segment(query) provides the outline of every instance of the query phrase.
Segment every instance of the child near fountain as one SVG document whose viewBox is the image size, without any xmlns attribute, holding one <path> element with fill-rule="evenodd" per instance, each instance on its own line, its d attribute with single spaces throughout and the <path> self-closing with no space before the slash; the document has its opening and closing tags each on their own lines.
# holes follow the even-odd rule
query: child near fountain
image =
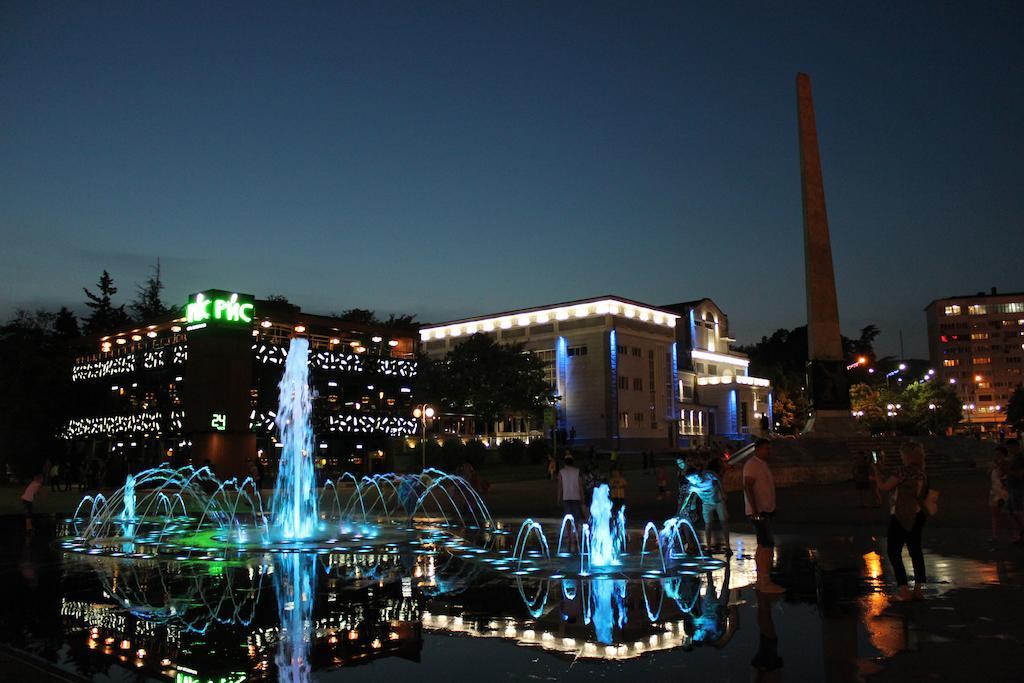
<svg viewBox="0 0 1024 683">
<path fill-rule="evenodd" d="M 42 486 L 44 478 L 42 474 L 37 474 L 27 486 L 22 495 L 21 498 L 25 512 L 25 527 L 27 533 L 34 533 L 33 522 L 33 511 L 34 499 L 37 493 Z"/>
<path fill-rule="evenodd" d="M 725 503 L 725 497 L 719 478 L 710 471 L 693 468 L 686 471 L 685 477 L 690 487 L 689 493 L 680 510 L 687 510 L 691 499 L 695 497 L 700 500 L 705 528 L 705 546 L 710 549 L 713 540 L 712 525 L 716 515 L 722 530 L 722 538 L 725 549 L 726 555 L 732 555 L 729 539 L 728 516 Z"/>
</svg>

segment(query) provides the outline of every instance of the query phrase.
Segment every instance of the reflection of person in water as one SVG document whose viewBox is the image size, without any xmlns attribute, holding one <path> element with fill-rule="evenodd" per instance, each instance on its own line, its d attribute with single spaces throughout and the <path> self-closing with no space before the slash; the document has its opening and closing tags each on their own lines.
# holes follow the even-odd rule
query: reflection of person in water
<svg viewBox="0 0 1024 683">
<path fill-rule="evenodd" d="M 736 605 L 730 605 L 730 565 L 727 564 L 721 590 L 716 590 L 713 572 L 707 572 L 707 583 L 703 597 L 700 602 L 699 614 L 694 618 L 694 629 L 693 640 L 699 644 L 709 644 L 722 648 L 732 637 L 738 627 L 738 610 Z"/>
<path fill-rule="evenodd" d="M 757 606 L 757 617 L 759 632 L 759 647 L 751 661 L 752 671 L 752 680 L 760 682 L 782 681 L 783 660 L 778 654 L 778 638 L 772 616 L 772 606 L 778 597 L 761 592 L 756 592 Z"/>
<path fill-rule="evenodd" d="M 562 600 L 560 604 L 560 610 L 562 621 L 568 624 L 575 624 L 581 622 L 583 615 L 583 597 L 579 588 L 579 582 L 571 579 L 563 579 L 561 582 L 561 590 Z"/>
</svg>

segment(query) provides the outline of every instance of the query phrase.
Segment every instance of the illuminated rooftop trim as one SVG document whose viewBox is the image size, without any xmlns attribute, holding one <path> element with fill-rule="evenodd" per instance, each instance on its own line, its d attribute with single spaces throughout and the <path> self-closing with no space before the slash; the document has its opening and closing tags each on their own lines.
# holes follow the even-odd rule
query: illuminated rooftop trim
<svg viewBox="0 0 1024 683">
<path fill-rule="evenodd" d="M 694 349 L 691 352 L 692 358 L 698 360 L 703 360 L 740 366 L 745 368 L 749 366 L 749 359 L 744 357 L 722 354 Z"/>
<path fill-rule="evenodd" d="M 603 297 L 564 303 L 552 306 L 511 311 L 496 315 L 463 319 L 421 328 L 420 333 L 421 341 L 474 334 L 480 332 L 492 332 L 498 329 L 510 329 L 573 319 L 581 319 L 611 315 L 674 328 L 680 315 L 628 300 L 614 297 Z"/>
<path fill-rule="evenodd" d="M 697 384 L 701 386 L 727 384 L 737 384 L 764 387 L 770 386 L 770 380 L 763 378 L 748 376 L 723 376 L 721 377 L 715 376 L 713 377 L 697 377 Z"/>
</svg>

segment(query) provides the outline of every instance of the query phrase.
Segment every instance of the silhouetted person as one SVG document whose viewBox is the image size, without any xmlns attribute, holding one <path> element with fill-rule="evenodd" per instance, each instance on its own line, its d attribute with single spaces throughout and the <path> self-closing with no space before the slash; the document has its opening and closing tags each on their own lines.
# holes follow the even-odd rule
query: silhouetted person
<svg viewBox="0 0 1024 683">
<path fill-rule="evenodd" d="M 927 519 L 924 502 L 929 490 L 929 484 L 926 472 L 924 448 L 919 444 L 908 441 L 900 450 L 904 465 L 895 474 L 879 484 L 881 491 L 892 491 L 890 498 L 891 515 L 887 535 L 887 552 L 894 571 L 899 591 L 897 601 L 923 600 L 923 586 L 927 580 L 925 564 L 921 544 L 922 533 Z M 902 557 L 903 546 L 908 548 L 915 574 L 915 587 L 912 595 L 908 587 L 908 578 Z"/>
<path fill-rule="evenodd" d="M 44 479 L 43 474 L 36 474 L 27 486 L 22 494 L 21 499 L 25 513 L 25 527 L 27 533 L 34 533 L 33 520 L 33 514 L 34 500 L 36 495 L 43 484 Z"/>
<path fill-rule="evenodd" d="M 776 507 L 775 485 L 767 460 L 770 455 L 771 443 L 766 439 L 760 439 L 756 442 L 753 456 L 743 466 L 743 480 L 746 514 L 750 520 L 756 534 L 757 546 L 755 553 L 755 561 L 757 572 L 755 587 L 759 592 L 771 594 L 785 592 L 783 588 L 775 583 L 770 576 L 774 552 L 774 539 L 770 522 L 774 516 Z"/>
</svg>

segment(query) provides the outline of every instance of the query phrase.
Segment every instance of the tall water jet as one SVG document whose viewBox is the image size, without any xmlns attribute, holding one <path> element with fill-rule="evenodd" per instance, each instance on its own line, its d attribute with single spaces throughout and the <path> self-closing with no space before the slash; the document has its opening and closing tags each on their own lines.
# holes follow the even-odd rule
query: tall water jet
<svg viewBox="0 0 1024 683">
<path fill-rule="evenodd" d="M 129 473 L 126 478 L 125 485 L 123 489 L 123 508 L 121 516 L 123 521 L 130 521 L 135 519 L 136 515 L 135 476 Z"/>
<path fill-rule="evenodd" d="M 311 405 L 308 358 L 309 344 L 306 338 L 296 337 L 291 339 L 283 376 L 279 384 L 279 405 L 275 421 L 282 446 L 276 487 L 271 507 L 272 524 L 285 539 L 307 538 L 313 534 L 318 518 L 318 504 L 313 459 L 313 435 L 310 421 Z"/>
<path fill-rule="evenodd" d="M 611 523 L 612 503 L 609 496 L 609 488 L 607 484 L 601 484 L 594 489 L 591 506 L 590 553 L 590 566 L 606 566 L 618 564 L 617 552 L 613 538 Z"/>
</svg>

